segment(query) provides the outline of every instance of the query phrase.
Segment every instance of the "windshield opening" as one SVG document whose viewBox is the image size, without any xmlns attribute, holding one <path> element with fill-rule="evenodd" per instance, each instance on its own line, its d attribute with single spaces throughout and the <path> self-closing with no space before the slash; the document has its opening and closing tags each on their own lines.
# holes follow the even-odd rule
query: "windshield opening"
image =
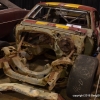
<svg viewBox="0 0 100 100">
<path fill-rule="evenodd" d="M 47 6 L 41 5 L 36 8 L 32 10 L 34 11 L 29 15 L 30 20 L 31 19 L 41 21 L 45 21 L 53 23 L 62 24 L 66 25 L 67 26 L 71 26 L 79 28 L 89 28 L 91 27 L 90 14 L 88 12 L 75 9 L 61 7 Z"/>
</svg>

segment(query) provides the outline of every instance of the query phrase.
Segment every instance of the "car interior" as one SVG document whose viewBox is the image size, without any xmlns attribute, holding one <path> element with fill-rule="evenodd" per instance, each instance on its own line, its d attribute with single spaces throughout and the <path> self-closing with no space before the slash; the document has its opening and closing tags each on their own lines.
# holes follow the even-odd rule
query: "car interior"
<svg viewBox="0 0 100 100">
<path fill-rule="evenodd" d="M 29 19 L 32 19 L 42 21 L 52 22 L 51 23 L 63 24 L 67 26 L 73 26 L 81 28 L 81 27 L 84 28 L 90 28 L 90 17 L 89 13 L 84 11 L 71 9 L 59 8 L 60 7 L 56 8 L 39 6 L 38 8 L 34 10 L 29 17 Z"/>
</svg>

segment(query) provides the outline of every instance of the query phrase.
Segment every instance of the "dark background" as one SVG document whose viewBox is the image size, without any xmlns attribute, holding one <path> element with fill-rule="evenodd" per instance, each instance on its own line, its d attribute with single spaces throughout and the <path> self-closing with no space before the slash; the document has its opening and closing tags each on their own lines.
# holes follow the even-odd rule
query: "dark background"
<svg viewBox="0 0 100 100">
<path fill-rule="evenodd" d="M 9 0 L 22 8 L 25 8 L 31 10 L 29 9 L 33 9 L 32 8 L 36 3 L 43 2 L 59 2 L 72 3 L 81 4 L 90 6 L 95 7 L 98 11 L 100 15 L 100 0 Z"/>
</svg>

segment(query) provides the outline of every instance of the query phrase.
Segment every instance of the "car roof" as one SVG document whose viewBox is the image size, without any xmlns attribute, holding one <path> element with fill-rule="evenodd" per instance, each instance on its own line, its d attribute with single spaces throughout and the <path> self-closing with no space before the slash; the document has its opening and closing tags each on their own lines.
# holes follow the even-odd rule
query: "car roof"
<svg viewBox="0 0 100 100">
<path fill-rule="evenodd" d="M 50 6 L 59 6 L 67 8 L 77 9 L 81 10 L 90 11 L 96 11 L 96 9 L 92 7 L 78 4 L 67 3 L 57 2 L 40 2 L 39 4 Z"/>
</svg>

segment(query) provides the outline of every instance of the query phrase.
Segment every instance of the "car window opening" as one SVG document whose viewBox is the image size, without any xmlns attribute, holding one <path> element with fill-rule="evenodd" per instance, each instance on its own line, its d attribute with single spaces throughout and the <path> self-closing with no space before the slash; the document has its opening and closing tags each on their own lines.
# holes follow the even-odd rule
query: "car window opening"
<svg viewBox="0 0 100 100">
<path fill-rule="evenodd" d="M 75 9 L 67 8 L 58 7 L 44 6 L 41 5 L 39 6 L 35 9 L 33 11 L 29 16 L 29 20 L 30 19 L 41 21 L 45 21 L 53 23 L 68 25 L 69 27 L 69 25 L 72 26 L 72 25 L 82 28 L 80 27 L 85 28 L 89 28 L 91 27 L 90 18 L 90 14 L 88 12 Z"/>
</svg>

